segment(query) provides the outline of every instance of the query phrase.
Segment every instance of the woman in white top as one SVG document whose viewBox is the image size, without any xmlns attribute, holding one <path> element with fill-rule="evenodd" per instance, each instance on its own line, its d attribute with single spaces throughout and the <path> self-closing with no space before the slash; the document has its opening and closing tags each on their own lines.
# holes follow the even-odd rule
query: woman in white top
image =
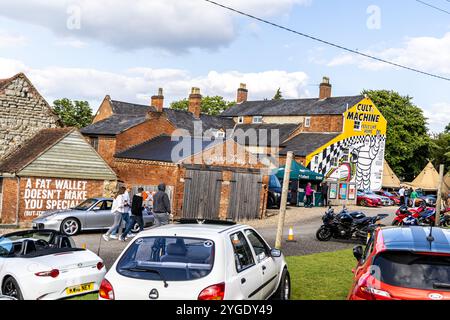
<svg viewBox="0 0 450 320">
<path fill-rule="evenodd" d="M 125 187 L 121 187 L 117 193 L 112 205 L 111 212 L 113 213 L 114 217 L 114 222 L 113 224 L 109 229 L 103 236 L 103 237 L 105 241 L 109 241 L 111 233 L 115 230 L 119 228 L 122 221 L 122 214 L 124 211 L 126 202 L 125 204 L 124 194 L 126 190 L 126 188 Z"/>
</svg>

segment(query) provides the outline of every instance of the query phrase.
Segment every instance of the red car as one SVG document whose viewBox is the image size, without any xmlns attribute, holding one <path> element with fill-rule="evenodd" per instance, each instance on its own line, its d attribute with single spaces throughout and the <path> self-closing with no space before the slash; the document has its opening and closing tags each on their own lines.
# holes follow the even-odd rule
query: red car
<svg viewBox="0 0 450 320">
<path fill-rule="evenodd" d="M 383 206 L 383 204 L 381 198 L 359 191 L 357 191 L 357 204 L 361 206 L 374 207 L 379 207 Z"/>
<path fill-rule="evenodd" d="M 400 205 L 400 198 L 392 193 L 385 191 L 375 191 L 375 194 L 387 197 L 393 201 L 395 205 Z"/>
<path fill-rule="evenodd" d="M 394 227 L 378 228 L 370 237 L 364 250 L 362 246 L 355 247 L 353 251 L 358 264 L 354 272 L 354 281 L 348 297 L 349 300 L 450 300 L 450 230 L 448 229 L 414 226 L 410 227 Z"/>
</svg>

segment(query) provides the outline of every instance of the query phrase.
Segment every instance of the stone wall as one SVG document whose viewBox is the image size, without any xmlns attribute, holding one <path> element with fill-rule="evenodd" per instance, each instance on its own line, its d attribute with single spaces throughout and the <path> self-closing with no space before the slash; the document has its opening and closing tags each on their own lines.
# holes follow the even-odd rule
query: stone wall
<svg viewBox="0 0 450 320">
<path fill-rule="evenodd" d="M 47 103 L 23 74 L 19 74 L 12 78 L 0 87 L 0 160 L 9 154 L 41 129 L 59 127 L 59 120 Z"/>
</svg>

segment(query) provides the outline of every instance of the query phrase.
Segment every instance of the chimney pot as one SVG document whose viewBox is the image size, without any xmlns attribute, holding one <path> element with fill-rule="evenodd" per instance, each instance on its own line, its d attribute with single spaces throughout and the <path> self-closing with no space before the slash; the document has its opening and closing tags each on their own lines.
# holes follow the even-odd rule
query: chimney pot
<svg viewBox="0 0 450 320">
<path fill-rule="evenodd" d="M 238 104 L 242 103 L 247 101 L 248 97 L 248 91 L 245 83 L 241 83 L 240 86 L 237 91 L 237 98 L 236 100 Z"/>
<path fill-rule="evenodd" d="M 195 118 L 200 118 L 201 108 L 201 101 L 202 97 L 200 93 L 200 89 L 196 87 L 191 88 L 191 93 L 189 96 L 189 111 L 193 114 Z"/>
<path fill-rule="evenodd" d="M 155 95 L 151 97 L 151 106 L 155 107 L 155 108 L 157 112 L 161 112 L 163 111 L 164 103 L 163 89 L 159 87 L 158 91 L 158 95 Z"/>
<path fill-rule="evenodd" d="M 322 83 L 320 85 L 319 99 L 322 100 L 326 99 L 331 97 L 332 87 L 332 86 L 330 83 L 330 78 L 328 77 L 323 77 Z"/>
</svg>

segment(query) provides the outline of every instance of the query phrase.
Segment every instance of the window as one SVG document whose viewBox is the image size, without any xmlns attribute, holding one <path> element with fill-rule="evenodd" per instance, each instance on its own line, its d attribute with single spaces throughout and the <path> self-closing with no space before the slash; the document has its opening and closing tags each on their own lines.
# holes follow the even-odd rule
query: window
<svg viewBox="0 0 450 320">
<path fill-rule="evenodd" d="M 334 167 L 338 167 L 338 161 L 337 157 L 335 157 L 331 159 L 331 166 Z"/>
<path fill-rule="evenodd" d="M 319 157 L 317 154 L 314 158 L 314 164 L 317 165 L 319 164 Z"/>
<path fill-rule="evenodd" d="M 97 151 L 98 151 L 98 137 L 91 137 L 90 140 L 90 142 L 93 148 Z"/>
<path fill-rule="evenodd" d="M 254 124 L 258 124 L 263 123 L 263 117 L 261 116 L 254 116 L 253 118 L 253 122 Z"/>
<path fill-rule="evenodd" d="M 246 229 L 245 233 L 251 244 L 255 252 L 258 261 L 261 261 L 270 256 L 270 249 L 258 234 L 254 231 L 250 229 Z"/>
<path fill-rule="evenodd" d="M 238 124 L 243 124 L 244 122 L 244 117 L 243 116 L 239 116 L 238 118 L 238 122 L 237 120 Z"/>
<path fill-rule="evenodd" d="M 219 131 L 216 132 L 215 135 L 216 138 L 224 138 L 225 136 L 225 132 L 219 130 Z"/>
<path fill-rule="evenodd" d="M 311 118 L 309 117 L 305 117 L 304 123 L 306 128 L 309 128 L 311 124 Z"/>
<path fill-rule="evenodd" d="M 96 204 L 93 208 L 93 210 L 111 210 L 112 206 L 112 201 L 110 200 L 106 200 L 108 201 L 101 201 Z"/>
<path fill-rule="evenodd" d="M 238 232 L 229 236 L 233 246 L 236 268 L 237 272 L 240 272 L 254 265 L 255 265 L 254 259 L 249 245 L 242 232 Z"/>
<path fill-rule="evenodd" d="M 342 160 L 342 162 L 349 162 L 350 158 L 349 155 L 349 149 L 343 149 Z"/>
<path fill-rule="evenodd" d="M 354 130 L 357 131 L 361 131 L 361 121 L 355 121 L 354 124 Z"/>
</svg>

